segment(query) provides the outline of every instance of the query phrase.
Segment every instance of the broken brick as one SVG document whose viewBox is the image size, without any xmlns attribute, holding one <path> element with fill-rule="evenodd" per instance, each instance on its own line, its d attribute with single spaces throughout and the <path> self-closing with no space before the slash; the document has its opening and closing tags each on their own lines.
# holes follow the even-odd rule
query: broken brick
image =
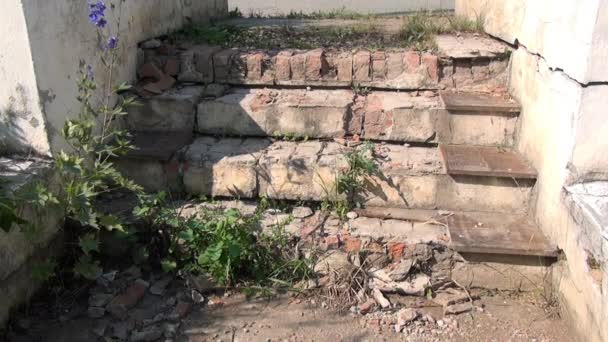
<svg viewBox="0 0 608 342">
<path fill-rule="evenodd" d="M 137 280 L 131 285 L 121 294 L 116 297 L 108 304 L 107 309 L 110 313 L 117 317 L 122 318 L 126 316 L 127 311 L 135 306 L 144 296 L 149 285 L 148 283 L 142 280 Z"/>
<path fill-rule="evenodd" d="M 400 260 L 404 253 L 405 249 L 405 243 L 399 242 L 400 243 L 394 242 L 392 242 L 387 245 L 388 250 L 388 254 L 391 259 L 391 260 L 395 261 L 396 260 Z"/>
<path fill-rule="evenodd" d="M 151 63 L 146 63 L 140 68 L 139 73 L 139 77 L 142 78 L 150 78 L 154 79 L 158 81 L 162 79 L 164 75 L 163 73 L 155 64 Z"/>
<path fill-rule="evenodd" d="M 423 54 L 422 59 L 422 64 L 426 65 L 427 71 L 429 76 L 433 81 L 438 82 L 439 75 L 438 68 L 438 57 L 434 55 L 430 54 Z"/>
<path fill-rule="evenodd" d="M 176 58 L 169 58 L 166 63 L 164 67 L 164 73 L 171 76 L 176 76 L 179 74 L 180 68 L 180 61 Z"/>
<path fill-rule="evenodd" d="M 366 51 L 359 51 L 354 55 L 353 62 L 353 79 L 356 81 L 370 81 L 370 66 L 371 56 L 370 52 Z"/>
</svg>

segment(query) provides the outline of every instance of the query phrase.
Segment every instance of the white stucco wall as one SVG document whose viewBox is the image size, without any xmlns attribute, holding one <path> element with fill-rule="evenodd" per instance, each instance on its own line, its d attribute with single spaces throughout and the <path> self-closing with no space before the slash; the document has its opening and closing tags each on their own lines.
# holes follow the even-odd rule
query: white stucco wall
<svg viewBox="0 0 608 342">
<path fill-rule="evenodd" d="M 42 113 L 48 134 L 46 145 L 42 144 L 39 149 L 43 151 L 56 151 L 64 147 L 59 132 L 66 118 L 76 116 L 78 109 L 76 80 L 81 63 L 91 64 L 97 72 L 96 77 L 102 82 L 105 78 L 98 58 L 100 41 L 96 29 L 88 21 L 87 1 L 77 0 L 55 0 L 51 1 L 31 0 L 5 0 L 11 3 L 12 14 L 6 12 L 4 3 L 0 19 L 3 23 L 0 29 L 1 34 L 6 28 L 5 21 L 14 21 L 21 26 L 0 36 L 0 50 L 4 55 L 6 48 L 6 42 L 17 41 L 23 51 L 20 56 L 10 56 L 11 64 L 16 61 L 30 64 L 11 68 L 17 74 L 7 77 L 25 82 L 31 97 L 28 101 L 29 105 L 40 104 L 43 111 L 30 110 L 38 115 Z M 191 22 L 204 23 L 215 17 L 225 16 L 227 12 L 227 0 L 129 0 L 127 1 L 106 1 L 108 25 L 105 31 L 114 34 L 118 32 L 118 18 L 120 18 L 121 53 L 115 79 L 115 83 L 134 80 L 135 76 L 137 42 L 173 31 Z M 0 101 L 3 101 L 4 94 L 17 86 L 3 80 L 0 84 Z M 111 10 L 109 4 L 116 4 L 116 8 Z M 43 129 L 35 132 L 42 135 Z M 15 32 L 22 35 L 17 38 Z M 27 27 L 27 35 L 23 29 Z M 2 89 L 8 85 L 8 90 Z"/>
<path fill-rule="evenodd" d="M 485 18 L 485 27 L 487 32 L 508 42 L 524 45 L 532 53 L 542 55 L 550 68 L 564 70 L 566 74 L 581 83 L 598 82 L 608 80 L 608 69 L 599 65 L 608 58 L 608 22 L 608 5 L 606 0 L 555 1 L 551 0 L 505 0 L 501 1 L 489 0 L 456 0 L 456 13 L 472 16 L 481 15 Z"/>
<path fill-rule="evenodd" d="M 45 122 L 40 105 L 28 36 L 26 22 L 23 11 L 21 0 L 3 0 L 2 6 L 0 33 L 0 153 L 17 152 L 25 154 L 32 152 L 38 154 L 45 155 L 49 153 L 49 145 L 45 130 Z"/>
<path fill-rule="evenodd" d="M 540 171 L 536 188 L 535 217 L 546 235 L 563 250 L 566 258 L 555 272 L 554 283 L 568 319 L 582 341 L 608 341 L 608 293 L 604 293 L 591 276 L 587 262 L 588 253 L 597 251 L 589 243 L 591 236 L 597 237 L 596 227 L 580 225 L 574 219 L 563 199 L 565 187 L 576 180 L 587 179 L 608 179 L 608 119 L 608 69 L 605 63 L 608 58 L 608 0 L 562 1 L 557 5 L 554 1 L 544 0 L 527 1 L 523 0 L 492 1 L 488 0 L 456 0 L 456 13 L 473 17 L 481 13 L 485 18 L 484 27 L 489 34 L 516 45 L 512 61 L 510 77 L 510 93 L 523 105 L 516 147 Z M 604 281 L 608 281 L 608 275 L 604 275 Z"/>
</svg>

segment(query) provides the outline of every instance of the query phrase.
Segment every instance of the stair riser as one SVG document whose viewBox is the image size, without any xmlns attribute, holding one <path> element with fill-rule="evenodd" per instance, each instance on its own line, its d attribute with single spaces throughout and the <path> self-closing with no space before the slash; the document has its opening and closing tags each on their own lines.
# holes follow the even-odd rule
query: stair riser
<svg viewBox="0 0 608 342">
<path fill-rule="evenodd" d="M 452 58 L 440 57 L 434 54 L 403 50 L 390 52 L 380 51 L 371 52 L 366 50 L 336 52 L 323 50 L 245 51 L 234 49 L 220 49 L 208 46 L 196 46 L 181 54 L 181 63 L 178 81 L 187 82 L 209 83 L 213 82 L 233 85 L 296 86 L 304 87 L 309 86 L 344 87 L 359 86 L 383 89 L 410 90 L 442 89 L 449 88 L 469 89 L 505 87 L 509 57 L 504 54 L 484 57 Z"/>
<path fill-rule="evenodd" d="M 126 119 L 128 128 L 138 131 L 179 131 L 185 134 L 194 130 L 203 134 L 225 136 L 250 136 L 257 137 L 276 136 L 330 139 L 353 135 L 372 140 L 415 143 L 435 143 L 508 146 L 512 144 L 517 117 L 509 115 L 478 115 L 463 113 L 456 115 L 449 114 L 442 108 L 440 98 L 432 93 L 427 96 L 415 96 L 409 93 L 374 92 L 366 96 L 358 95 L 349 90 L 318 90 L 312 91 L 300 90 L 236 89 L 232 93 L 215 99 L 205 100 L 205 87 L 186 87 L 161 96 L 142 99 L 143 106 L 133 107 Z"/>
<path fill-rule="evenodd" d="M 224 139 L 221 144 L 211 138 L 199 138 L 179 157 L 168 163 L 152 162 L 120 162 L 127 174 L 150 190 L 160 190 L 169 185 L 174 189 L 184 189 L 187 193 L 221 197 L 249 198 L 266 197 L 277 199 L 322 201 L 332 189 L 338 171 L 346 166 L 341 145 L 333 143 L 312 142 L 302 143 L 276 142 L 272 144 L 264 139 Z M 505 178 L 465 176 L 451 176 L 444 173 L 442 162 L 435 148 L 407 148 L 401 145 L 381 146 L 386 150 L 380 158 L 380 175 L 371 178 L 361 201 L 368 205 L 408 208 L 510 212 L 526 212 L 534 181 L 516 180 Z"/>
</svg>

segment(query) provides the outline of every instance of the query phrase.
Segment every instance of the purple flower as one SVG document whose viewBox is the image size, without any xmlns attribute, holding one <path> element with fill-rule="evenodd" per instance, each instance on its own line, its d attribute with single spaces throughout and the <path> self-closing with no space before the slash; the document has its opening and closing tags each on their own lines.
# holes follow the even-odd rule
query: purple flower
<svg viewBox="0 0 608 342">
<path fill-rule="evenodd" d="M 86 65 L 85 69 L 86 77 L 91 80 L 95 79 L 94 78 L 94 74 L 93 67 L 90 65 Z"/>
<path fill-rule="evenodd" d="M 103 28 L 107 23 L 108 22 L 104 19 L 106 7 L 103 1 L 98 1 L 97 3 L 89 5 L 89 21 L 95 26 Z"/>
<path fill-rule="evenodd" d="M 107 46 L 106 44 L 107 49 L 112 50 L 117 48 L 118 42 L 118 38 L 114 36 L 112 36 L 108 39 Z"/>
</svg>

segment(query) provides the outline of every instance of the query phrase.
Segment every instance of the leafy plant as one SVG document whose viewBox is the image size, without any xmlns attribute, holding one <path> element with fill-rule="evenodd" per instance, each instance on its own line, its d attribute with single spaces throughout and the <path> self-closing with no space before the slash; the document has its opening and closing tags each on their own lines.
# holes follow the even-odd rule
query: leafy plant
<svg viewBox="0 0 608 342">
<path fill-rule="evenodd" d="M 326 194 L 322 206 L 325 210 L 334 210 L 343 220 L 347 213 L 354 208 L 362 206 L 359 202 L 361 193 L 365 191 L 367 178 L 378 173 L 378 168 L 372 157 L 374 148 L 372 143 L 368 142 L 360 147 L 347 152 L 345 156 L 347 164 L 347 166 L 336 175 L 334 185 L 329 188 L 326 184 L 322 184 Z"/>
<path fill-rule="evenodd" d="M 262 214 L 267 209 L 263 201 L 253 215 L 244 215 L 235 209 L 227 210 L 204 208 L 191 217 L 183 217 L 177 208 L 172 208 L 167 202 L 167 195 L 163 192 L 153 195 L 143 195 L 140 200 L 140 205 L 135 208 L 134 214 L 147 224 L 151 224 L 154 231 L 159 232 L 169 243 L 160 265 L 166 272 L 178 268 L 195 273 L 209 273 L 219 284 L 232 285 L 243 283 L 259 286 L 292 284 L 294 281 L 312 276 L 311 263 L 305 260 L 295 258 L 288 253 L 292 246 L 291 239 L 284 233 L 284 226 L 290 222 L 283 222 L 274 226 L 270 232 L 260 231 Z"/>
<path fill-rule="evenodd" d="M 443 26 L 435 20 L 433 16 L 425 13 L 417 13 L 407 17 L 401 29 L 400 34 L 401 37 L 407 45 L 413 47 L 418 50 L 433 50 L 437 48 L 434 38 L 435 35 L 443 32 L 444 30 Z"/>
<path fill-rule="evenodd" d="M 92 66 L 82 65 L 77 83 L 80 110 L 76 118 L 66 120 L 61 132 L 69 148 L 55 154 L 55 170 L 58 177 L 58 186 L 59 192 L 57 196 L 66 216 L 80 222 L 84 228 L 83 235 L 79 241 L 81 255 L 74 268 L 75 272 L 88 279 L 94 279 L 101 271 L 97 257 L 99 250 L 99 233 L 101 229 L 125 232 L 120 222 L 115 216 L 98 214 L 94 206 L 94 201 L 100 194 L 120 189 L 128 189 L 137 193 L 143 190 L 132 181 L 122 176 L 113 163 L 113 158 L 123 155 L 132 148 L 129 132 L 116 126 L 117 119 L 127 115 L 127 108 L 136 104 L 135 97 L 122 95 L 131 87 L 125 83 L 115 84 L 116 70 L 118 59 L 119 36 L 104 36 L 102 28 L 106 27 L 105 15 L 106 7 L 102 0 L 89 5 L 89 19 L 94 26 L 100 29 L 99 33 L 106 43 L 100 47 L 100 56 L 105 82 L 98 82 Z M 116 32 L 120 32 L 120 21 L 118 21 Z"/>
<path fill-rule="evenodd" d="M 477 15 L 474 21 L 466 17 L 458 16 L 448 17 L 449 23 L 449 27 L 450 31 L 455 32 L 467 32 L 471 33 L 478 32 L 484 32 L 484 23 L 485 19 L 483 15 Z"/>
</svg>

